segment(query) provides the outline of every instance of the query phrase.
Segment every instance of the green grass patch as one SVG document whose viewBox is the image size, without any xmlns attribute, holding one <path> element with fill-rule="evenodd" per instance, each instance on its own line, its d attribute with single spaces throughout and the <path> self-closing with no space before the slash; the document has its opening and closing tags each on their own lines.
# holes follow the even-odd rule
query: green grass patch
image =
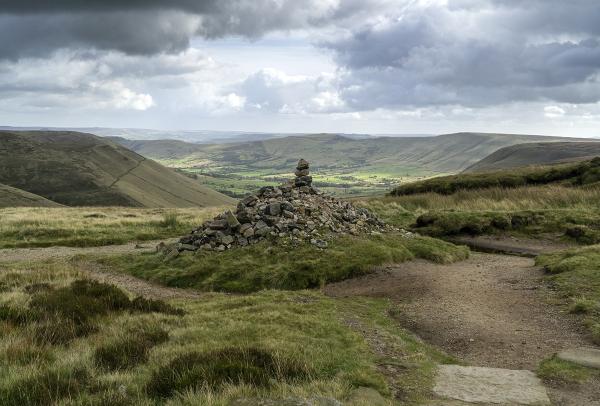
<svg viewBox="0 0 600 406">
<path fill-rule="evenodd" d="M 175 287 L 190 287 L 207 291 L 220 291 L 246 293 L 267 289 L 287 289 L 292 290 L 318 287 L 330 282 L 338 281 L 371 272 L 374 267 L 382 264 L 403 262 L 415 258 L 423 258 L 443 263 L 458 261 L 468 257 L 468 249 L 426 237 L 407 238 L 396 234 L 377 235 L 356 237 L 344 237 L 333 240 L 328 249 L 321 250 L 309 244 L 290 246 L 277 243 L 266 242 L 222 253 L 204 252 L 194 255 L 184 255 L 167 262 L 162 254 L 125 255 L 116 257 L 97 259 L 102 263 L 135 276 Z"/>
<path fill-rule="evenodd" d="M 559 292 L 571 303 L 571 311 L 583 313 L 591 334 L 596 343 L 600 345 L 600 245 L 592 246 L 539 256 L 536 260 L 537 264 L 543 266 L 550 274 L 549 279 Z"/>
<path fill-rule="evenodd" d="M 576 364 L 553 357 L 541 362 L 536 371 L 538 376 L 547 383 L 554 385 L 574 385 L 583 383 L 591 377 L 592 371 L 588 368 L 580 366 Z"/>
</svg>

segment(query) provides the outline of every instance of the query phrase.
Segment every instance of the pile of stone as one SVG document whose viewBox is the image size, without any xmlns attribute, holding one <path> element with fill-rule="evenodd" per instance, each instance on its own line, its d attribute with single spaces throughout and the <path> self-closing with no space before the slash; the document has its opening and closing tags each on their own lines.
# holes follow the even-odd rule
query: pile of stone
<svg viewBox="0 0 600 406">
<path fill-rule="evenodd" d="M 266 239 L 286 239 L 293 243 L 307 241 L 321 248 L 327 248 L 327 241 L 334 234 L 342 234 L 381 233 L 392 229 L 365 208 L 356 208 L 351 204 L 326 195 L 312 187 L 312 178 L 309 173 L 309 163 L 301 158 L 296 168 L 294 180 L 277 187 L 270 186 L 261 188 L 257 193 L 246 197 L 239 202 L 235 212 L 229 210 L 206 222 L 186 236 L 181 238 L 175 247 L 178 252 L 203 250 L 212 251 L 223 251 L 236 247 L 241 247 L 256 243 Z"/>
</svg>

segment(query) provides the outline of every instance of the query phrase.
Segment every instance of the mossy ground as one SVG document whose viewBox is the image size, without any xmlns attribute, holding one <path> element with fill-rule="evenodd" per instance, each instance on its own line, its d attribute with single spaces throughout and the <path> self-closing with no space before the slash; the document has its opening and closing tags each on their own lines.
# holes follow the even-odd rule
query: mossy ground
<svg viewBox="0 0 600 406">
<path fill-rule="evenodd" d="M 116 303 L 125 303 L 113 289 L 79 289 L 89 297 L 112 298 L 109 302 L 102 299 L 107 311 L 94 314 L 93 319 L 99 329 L 64 343 L 39 343 L 31 339 L 30 330 L 37 322 L 23 323 L 5 319 L 0 322 L 0 404 L 11 405 L 38 404 L 84 405 L 127 404 L 150 405 L 167 401 L 171 404 L 225 405 L 233 399 L 248 397 L 286 398 L 291 396 L 306 397 L 324 396 L 342 400 L 349 399 L 357 387 L 372 387 L 392 403 L 390 383 L 382 372 L 382 366 L 392 362 L 401 366 L 401 373 L 393 383 L 393 389 L 405 394 L 399 404 L 411 404 L 428 396 L 435 363 L 449 361 L 444 355 L 416 340 L 397 326 L 390 316 L 390 305 L 386 300 L 368 299 L 330 299 L 315 291 L 267 291 L 239 296 L 211 292 L 198 300 L 182 299 L 171 301 L 168 305 L 184 310 L 184 315 L 120 310 Z M 53 262 L 46 264 L 22 264 L 0 265 L 0 280 L 6 288 L 0 295 L 0 304 L 12 308 L 28 308 L 36 296 L 71 288 L 82 276 L 73 262 Z M 371 330 L 380 332 L 394 351 L 394 358 L 376 353 L 362 335 L 347 323 L 351 319 Z M 203 379 L 194 379 L 199 370 Z"/>
<path fill-rule="evenodd" d="M 262 243 L 221 253 L 207 252 L 190 253 L 171 260 L 166 260 L 163 254 L 127 255 L 98 259 L 102 263 L 116 270 L 173 287 L 190 287 L 206 291 L 218 291 L 246 293 L 267 289 L 280 289 L 293 290 L 319 287 L 327 283 L 341 280 L 371 272 L 379 265 L 402 262 L 416 258 L 422 258 L 442 263 L 453 262 L 468 258 L 468 249 L 427 237 L 405 237 L 400 234 L 383 234 L 376 235 L 336 238 L 327 249 L 321 250 L 308 243 L 292 246 L 280 241 Z"/>
</svg>

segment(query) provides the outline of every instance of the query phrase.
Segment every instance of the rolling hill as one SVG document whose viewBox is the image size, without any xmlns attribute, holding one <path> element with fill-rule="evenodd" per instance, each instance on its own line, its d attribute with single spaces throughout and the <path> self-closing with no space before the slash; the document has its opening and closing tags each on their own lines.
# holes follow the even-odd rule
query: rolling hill
<svg viewBox="0 0 600 406">
<path fill-rule="evenodd" d="M 61 207 L 62 205 L 35 194 L 3 184 L 0 184 L 0 208 L 11 207 Z"/>
<path fill-rule="evenodd" d="M 461 171 L 503 147 L 527 142 L 558 141 L 565 142 L 578 141 L 574 139 L 531 135 L 473 133 L 457 133 L 429 137 L 385 137 L 351 138 L 336 134 L 322 134 L 297 136 L 256 141 L 221 144 L 194 144 L 172 140 L 156 140 L 136 141 L 119 138 L 113 140 L 147 157 L 157 160 L 167 166 L 185 169 L 200 176 L 202 181 L 216 189 L 239 197 L 257 187 L 280 181 L 290 176 L 295 164 L 300 157 L 307 159 L 310 163 L 316 186 L 327 192 L 339 195 L 362 195 L 387 192 L 398 184 L 443 174 L 453 174 Z"/>
<path fill-rule="evenodd" d="M 179 207 L 212 206 L 233 203 L 232 199 L 206 187 L 193 180 L 108 140 L 89 134 L 74 132 L 50 132 L 42 131 L 22 132 L 0 131 L 0 182 L 62 204 L 72 206 L 104 206 Z"/>
<path fill-rule="evenodd" d="M 585 160 L 600 156 L 600 141 L 592 142 L 548 142 L 518 144 L 500 149 L 467 168 L 464 172 L 477 172 L 504 169 L 508 169 L 531 165 L 542 165 Z"/>
<path fill-rule="evenodd" d="M 382 137 L 366 139 L 353 139 L 340 135 L 324 134 L 289 137 L 250 142 L 223 144 L 194 144 L 172 140 L 163 140 L 137 141 L 120 138 L 112 138 L 117 142 L 147 157 L 175 164 L 179 161 L 202 166 L 233 166 L 240 165 L 258 168 L 288 169 L 300 155 L 320 168 L 374 166 L 385 164 L 422 167 L 435 172 L 456 172 L 466 168 L 499 149 L 511 145 L 534 141 L 560 141 L 569 142 L 576 139 L 530 135 L 473 133 L 456 133 L 430 137 Z"/>
</svg>

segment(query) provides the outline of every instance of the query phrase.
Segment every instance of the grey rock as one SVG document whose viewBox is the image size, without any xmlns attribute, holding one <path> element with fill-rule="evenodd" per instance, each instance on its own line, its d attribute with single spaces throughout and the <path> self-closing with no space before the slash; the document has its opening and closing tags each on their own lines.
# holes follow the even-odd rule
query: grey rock
<svg viewBox="0 0 600 406">
<path fill-rule="evenodd" d="M 240 223 L 237 218 L 231 211 L 232 210 L 228 210 L 227 212 L 226 210 L 225 216 L 230 229 L 235 229 L 240 226 Z"/>
<path fill-rule="evenodd" d="M 298 163 L 296 169 L 301 170 L 305 169 L 309 169 L 309 164 L 306 160 L 301 158 Z"/>
<path fill-rule="evenodd" d="M 215 219 L 209 224 L 209 228 L 213 230 L 223 230 L 227 228 L 228 227 L 228 223 L 227 220 L 223 219 Z"/>
<path fill-rule="evenodd" d="M 177 247 L 179 251 L 195 251 L 197 248 L 198 247 L 192 244 L 185 244 L 179 243 Z"/>
<path fill-rule="evenodd" d="M 272 216 L 279 216 L 281 213 L 281 204 L 279 203 L 270 203 L 267 208 L 267 214 L 268 214 Z"/>
<path fill-rule="evenodd" d="M 230 235 L 225 235 L 221 240 L 222 243 L 226 245 L 228 245 L 234 242 L 234 237 Z"/>
<path fill-rule="evenodd" d="M 440 365 L 433 392 L 439 397 L 473 403 L 513 405 L 531 405 L 542 406 L 551 404 L 545 389 L 540 380 L 533 372 L 525 370 L 513 370 L 478 367 L 467 367 L 455 365 Z"/>
<path fill-rule="evenodd" d="M 559 359 L 577 364 L 586 367 L 600 369 L 600 349 L 593 348 L 589 347 L 582 347 L 578 348 L 574 348 L 565 350 L 558 353 L 557 356 Z"/>
</svg>

